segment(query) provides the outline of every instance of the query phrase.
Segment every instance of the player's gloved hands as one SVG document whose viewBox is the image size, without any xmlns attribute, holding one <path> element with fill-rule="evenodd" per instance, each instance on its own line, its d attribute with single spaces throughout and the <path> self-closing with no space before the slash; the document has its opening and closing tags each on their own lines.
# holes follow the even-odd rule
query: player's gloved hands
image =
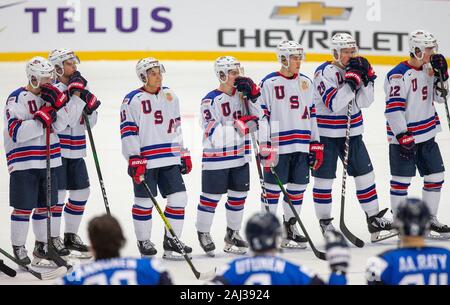
<svg viewBox="0 0 450 305">
<path fill-rule="evenodd" d="M 310 145 L 308 157 L 309 163 L 310 168 L 313 170 L 318 170 L 322 164 L 323 162 L 323 158 L 324 146 L 325 145 L 318 142 L 311 142 Z"/>
<path fill-rule="evenodd" d="M 261 95 L 260 90 L 260 89 L 253 81 L 253 80 L 247 77 L 237 77 L 235 80 L 234 86 L 236 87 L 237 91 L 241 92 L 243 95 L 253 102 L 255 102 L 257 98 Z"/>
<path fill-rule="evenodd" d="M 355 57 L 350 59 L 346 67 L 346 72 L 344 78 L 345 82 L 351 87 L 353 91 L 355 91 L 360 88 L 362 83 L 366 86 L 369 80 L 368 74 L 371 67 L 368 61 L 363 57 Z M 372 77 L 374 76 L 373 69 L 372 71 Z"/>
<path fill-rule="evenodd" d="M 442 54 L 435 54 L 431 56 L 430 63 L 433 69 L 435 77 L 439 78 L 439 75 L 443 75 L 442 76 L 443 81 L 444 81 L 448 80 L 449 76 L 448 71 L 448 66 L 447 62 L 445 58 Z"/>
<path fill-rule="evenodd" d="M 44 128 L 50 127 L 52 123 L 56 121 L 57 117 L 57 115 L 56 111 L 53 107 L 49 106 L 42 106 L 38 111 L 34 113 L 34 119 L 40 121 L 43 125 Z"/>
<path fill-rule="evenodd" d="M 50 84 L 44 84 L 40 86 L 40 96 L 42 100 L 51 104 L 52 107 L 56 110 L 58 110 L 65 106 L 69 100 L 68 96 L 64 93 L 54 86 Z"/>
<path fill-rule="evenodd" d="M 269 144 L 268 143 L 264 143 L 259 145 L 259 156 L 261 163 L 264 168 L 265 172 L 270 172 L 270 167 L 272 166 L 276 166 L 278 162 L 278 147 L 273 147 Z"/>
<path fill-rule="evenodd" d="M 236 130 L 240 136 L 243 136 L 249 133 L 256 131 L 258 128 L 258 118 L 255 116 L 249 115 L 245 115 L 247 116 L 243 116 L 238 119 L 234 120 L 233 125 Z"/>
<path fill-rule="evenodd" d="M 181 174 L 188 174 L 191 172 L 192 168 L 192 163 L 190 154 L 189 150 L 186 149 L 181 151 Z"/>
<path fill-rule="evenodd" d="M 396 137 L 400 145 L 400 157 L 405 158 L 403 159 L 409 160 L 415 157 L 416 152 L 417 148 L 415 143 L 415 139 L 410 131 L 406 131 L 408 132 L 398 134 Z"/>
<path fill-rule="evenodd" d="M 85 90 L 87 84 L 87 80 L 83 77 L 79 71 L 75 71 L 70 77 L 68 87 L 69 95 L 73 95 L 74 93 L 78 91 L 80 92 L 84 90 Z"/>
<path fill-rule="evenodd" d="M 133 179 L 136 184 L 139 184 L 144 180 L 146 171 L 147 159 L 144 157 L 136 155 L 134 155 L 129 157 L 129 160 L 128 173 Z"/>
<path fill-rule="evenodd" d="M 97 100 L 96 96 L 87 90 L 83 90 L 80 94 L 80 98 L 86 103 L 85 110 L 88 115 L 92 114 L 100 105 L 102 103 L 98 100 Z"/>
<path fill-rule="evenodd" d="M 325 235 L 326 245 L 325 247 L 326 251 L 326 260 L 328 261 L 330 268 L 332 272 L 337 272 L 346 273 L 349 265 L 350 257 L 350 253 L 348 245 L 343 235 L 337 231 L 334 230 L 330 231 L 326 231 Z"/>
<path fill-rule="evenodd" d="M 377 77 L 377 75 L 375 75 L 375 73 L 371 65 L 369 63 L 369 69 L 367 74 L 367 78 L 363 78 L 363 82 L 365 86 L 367 86 L 369 82 L 375 83 L 374 82 Z"/>
</svg>

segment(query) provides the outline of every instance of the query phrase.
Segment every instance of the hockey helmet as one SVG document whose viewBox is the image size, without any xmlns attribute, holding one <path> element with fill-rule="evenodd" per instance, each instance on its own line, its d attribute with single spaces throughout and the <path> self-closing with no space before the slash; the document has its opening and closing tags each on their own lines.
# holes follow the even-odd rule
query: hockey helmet
<svg viewBox="0 0 450 305">
<path fill-rule="evenodd" d="M 54 68 L 58 68 L 58 67 L 62 69 L 62 73 L 57 73 L 59 72 L 55 71 L 58 76 L 62 76 L 64 73 L 64 61 L 69 60 L 73 60 L 76 64 L 80 64 L 80 60 L 79 60 L 78 56 L 75 55 L 74 51 L 67 49 L 53 49 L 49 54 L 49 61 L 56 67 Z"/>
<path fill-rule="evenodd" d="M 281 226 L 279 221 L 275 215 L 271 213 L 266 213 L 260 212 L 253 215 L 247 222 L 245 230 L 246 238 L 249 243 L 251 250 L 257 252 L 261 252 L 278 248 L 279 240 L 281 236 Z"/>
<path fill-rule="evenodd" d="M 434 52 L 438 52 L 438 46 L 437 41 L 433 34 L 429 32 L 422 30 L 417 30 L 409 33 L 409 50 L 412 55 L 419 60 L 423 60 L 424 53 L 426 48 L 434 48 Z M 418 50 L 419 49 L 421 56 L 419 57 L 417 56 Z"/>
<path fill-rule="evenodd" d="M 350 34 L 346 33 L 338 33 L 334 35 L 333 35 L 331 39 L 330 48 L 335 59 L 340 62 L 341 50 L 344 49 L 351 48 L 355 48 L 355 53 L 359 52 L 358 51 L 358 48 L 356 42 L 356 41 Z"/>
<path fill-rule="evenodd" d="M 150 69 L 157 67 L 159 68 L 161 73 L 165 73 L 165 69 L 163 65 L 156 59 L 152 57 L 147 57 L 149 58 L 144 58 L 138 61 L 136 65 L 136 73 L 139 79 L 145 84 L 147 83 L 147 71 Z"/>
<path fill-rule="evenodd" d="M 431 215 L 429 209 L 424 201 L 416 198 L 408 198 L 400 203 L 397 209 L 396 214 L 394 221 L 394 225 L 399 231 L 400 235 L 407 236 L 424 236 L 427 232 L 429 228 L 430 224 Z"/>
<path fill-rule="evenodd" d="M 276 52 L 278 61 L 287 69 L 289 66 L 289 57 L 292 55 L 299 55 L 302 60 L 306 59 L 305 58 L 304 48 L 302 45 L 295 41 L 294 41 L 285 40 L 280 42 L 277 46 Z"/>
<path fill-rule="evenodd" d="M 47 78 L 54 79 L 54 75 L 55 71 L 54 66 L 46 59 L 44 57 L 36 56 L 29 60 L 26 65 L 26 72 L 29 83 L 35 89 L 39 87 L 41 83 L 42 79 Z M 38 83 L 35 85 L 33 84 L 33 80 Z"/>
<path fill-rule="evenodd" d="M 242 68 L 240 63 L 235 57 L 231 56 L 222 56 L 218 58 L 217 58 L 214 65 L 215 74 L 221 83 L 225 83 L 228 79 L 228 74 L 230 70 L 234 70 L 236 69 L 238 70 L 240 75 L 243 75 L 243 68 Z"/>
</svg>

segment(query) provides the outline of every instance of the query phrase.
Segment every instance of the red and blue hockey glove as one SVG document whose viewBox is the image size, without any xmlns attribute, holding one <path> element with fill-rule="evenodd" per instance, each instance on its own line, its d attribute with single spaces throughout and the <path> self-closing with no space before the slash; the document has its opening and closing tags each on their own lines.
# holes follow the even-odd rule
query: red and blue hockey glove
<svg viewBox="0 0 450 305">
<path fill-rule="evenodd" d="M 185 175 L 190 173 L 192 169 L 192 163 L 190 154 L 189 150 L 186 149 L 181 151 L 181 174 Z"/>
<path fill-rule="evenodd" d="M 396 137 L 399 143 L 400 147 L 400 157 L 409 160 L 414 158 L 416 153 L 417 147 L 415 143 L 415 139 L 410 131 L 406 131 L 408 132 L 398 134 Z"/>
<path fill-rule="evenodd" d="M 52 123 L 56 121 L 57 117 L 57 115 L 56 111 L 53 107 L 49 106 L 42 106 L 38 111 L 34 113 L 34 119 L 40 121 L 43 125 L 44 128 L 50 127 Z"/>
<path fill-rule="evenodd" d="M 259 149 L 259 156 L 261 163 L 263 167 L 266 172 L 270 172 L 270 167 L 272 166 L 276 166 L 278 162 L 278 147 L 273 147 L 269 144 L 260 144 Z"/>
<path fill-rule="evenodd" d="M 443 81 L 444 81 L 448 80 L 449 76 L 448 71 L 448 66 L 447 62 L 445 58 L 442 54 L 435 54 L 431 56 L 430 63 L 433 69 L 435 77 L 439 78 L 439 74 L 443 76 L 442 77 Z"/>
<path fill-rule="evenodd" d="M 50 84 L 44 84 L 40 86 L 40 91 L 41 89 L 40 95 L 41 99 L 49 103 L 56 110 L 58 110 L 65 106 L 69 100 L 68 96 L 64 93 L 54 86 Z"/>
<path fill-rule="evenodd" d="M 69 80 L 68 89 L 69 95 L 73 95 L 74 93 L 78 91 L 80 92 L 84 90 L 85 90 L 87 84 L 87 80 L 83 77 L 79 71 L 75 71 L 70 77 Z"/>
<path fill-rule="evenodd" d="M 313 170 L 317 170 L 319 169 L 323 162 L 324 145 L 318 142 L 311 142 L 310 145 L 308 157 L 309 163 L 310 168 Z"/>
<path fill-rule="evenodd" d="M 244 136 L 248 134 L 249 133 L 256 131 L 258 128 L 258 119 L 256 116 L 248 115 L 235 120 L 234 121 L 233 125 L 236 130 L 240 136 Z"/>
<path fill-rule="evenodd" d="M 146 169 L 147 164 L 147 160 L 145 157 L 137 156 L 139 155 L 129 156 L 128 174 L 133 178 L 133 179 L 136 184 L 140 184 L 145 178 Z"/>
<path fill-rule="evenodd" d="M 85 112 L 89 115 L 93 113 L 100 105 L 101 103 L 96 97 L 96 96 L 87 90 L 83 90 L 80 94 L 80 98 L 86 103 L 85 110 Z"/>
<path fill-rule="evenodd" d="M 260 90 L 260 89 L 253 81 L 253 80 L 247 77 L 237 77 L 235 80 L 234 86 L 236 87 L 237 91 L 241 92 L 243 95 L 253 102 L 255 102 L 260 95 L 261 95 Z"/>
</svg>

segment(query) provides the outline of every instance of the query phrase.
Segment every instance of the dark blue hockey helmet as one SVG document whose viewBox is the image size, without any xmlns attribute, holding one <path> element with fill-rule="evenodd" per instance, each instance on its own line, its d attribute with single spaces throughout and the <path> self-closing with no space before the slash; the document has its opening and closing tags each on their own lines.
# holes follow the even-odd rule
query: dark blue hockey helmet
<svg viewBox="0 0 450 305">
<path fill-rule="evenodd" d="M 394 222 L 394 226 L 396 226 L 399 231 L 400 235 L 407 236 L 424 236 L 427 232 L 429 228 L 431 216 L 430 211 L 428 207 L 425 202 L 419 199 L 415 198 L 408 198 L 399 204 Z"/>
<path fill-rule="evenodd" d="M 279 221 L 275 215 L 271 213 L 266 213 L 260 212 L 253 215 L 247 222 L 245 230 L 246 238 L 249 243 L 251 250 L 255 252 L 261 252 L 277 248 L 281 234 L 281 226 Z"/>
</svg>

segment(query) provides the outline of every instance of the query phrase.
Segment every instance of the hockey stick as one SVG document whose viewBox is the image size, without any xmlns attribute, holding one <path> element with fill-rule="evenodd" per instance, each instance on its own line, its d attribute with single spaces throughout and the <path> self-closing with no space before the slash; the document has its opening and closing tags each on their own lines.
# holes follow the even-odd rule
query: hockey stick
<svg viewBox="0 0 450 305">
<path fill-rule="evenodd" d="M 40 280 L 48 280 L 63 276 L 67 271 L 66 267 L 60 267 L 54 270 L 48 271 L 50 272 L 41 273 L 36 271 L 32 269 L 27 265 L 22 263 L 14 257 L 7 252 L 1 248 L 0 249 L 0 253 L 1 253 L 8 258 Z"/>
<path fill-rule="evenodd" d="M 302 222 L 289 197 L 289 196 L 282 183 L 280 179 L 273 166 L 270 166 L 271 173 L 272 173 L 276 181 L 288 203 L 295 217 L 307 239 L 310 246 L 312 250 L 316 257 L 322 260 L 326 260 L 326 258 L 325 253 L 318 250 L 313 243 Z"/>
<path fill-rule="evenodd" d="M 64 266 L 68 270 L 73 267 L 67 263 L 56 251 L 53 246 L 51 239 L 51 194 L 52 190 L 51 181 L 51 158 L 50 141 L 51 125 L 46 127 L 46 171 L 47 191 L 46 195 L 47 203 L 47 249 L 48 259 L 53 261 L 59 267 Z"/>
<path fill-rule="evenodd" d="M 16 272 L 16 271 L 5 264 L 4 264 L 3 260 L 0 259 L 0 272 L 2 272 L 6 274 L 11 277 L 15 277 L 17 273 Z"/>
<path fill-rule="evenodd" d="M 360 239 L 351 233 L 345 224 L 344 216 L 345 206 L 346 184 L 347 173 L 349 152 L 350 132 L 351 126 L 351 120 L 352 108 L 353 100 L 348 103 L 347 112 L 347 123 L 345 141 L 344 149 L 343 172 L 342 182 L 341 197 L 340 225 L 340 228 L 345 237 L 352 243 L 356 246 L 360 248 L 364 246 L 364 242 Z"/>
<path fill-rule="evenodd" d="M 444 102 L 446 113 L 448 125 L 448 126 L 450 130 L 450 115 L 447 100 L 448 89 L 446 93 L 444 96 Z M 442 90 L 447 90 L 444 87 L 444 83 L 441 71 L 439 74 L 439 80 L 441 84 Z"/>
<path fill-rule="evenodd" d="M 87 131 L 93 156 L 99 181 L 105 206 L 106 212 L 109 215 L 111 215 L 109 205 L 103 180 L 97 155 L 97 153 L 94 141 L 90 124 L 88 117 L 84 110 L 83 111 L 82 115 L 86 126 Z"/>
<path fill-rule="evenodd" d="M 266 190 L 264 186 L 264 182 L 263 175 L 261 167 L 261 162 L 258 150 L 256 139 L 254 132 L 250 132 L 251 138 L 251 140 L 255 158 L 257 167 L 260 184 L 262 191 L 263 195 L 262 193 L 265 208 L 266 212 L 270 212 L 267 196 Z M 248 98 L 244 96 L 241 95 L 242 100 L 244 104 L 247 116 L 248 115 L 250 115 L 250 111 L 248 103 Z"/>
<path fill-rule="evenodd" d="M 167 229 L 173 237 L 174 242 L 189 265 L 194 274 L 197 279 L 202 280 L 210 279 L 214 277 L 216 272 L 216 268 L 208 272 L 199 272 L 192 263 L 191 258 L 187 254 L 184 249 L 181 243 L 170 224 L 153 195 L 149 187 L 145 181 L 141 181 L 142 184 L 148 195 L 156 208 L 164 223 Z"/>
</svg>

